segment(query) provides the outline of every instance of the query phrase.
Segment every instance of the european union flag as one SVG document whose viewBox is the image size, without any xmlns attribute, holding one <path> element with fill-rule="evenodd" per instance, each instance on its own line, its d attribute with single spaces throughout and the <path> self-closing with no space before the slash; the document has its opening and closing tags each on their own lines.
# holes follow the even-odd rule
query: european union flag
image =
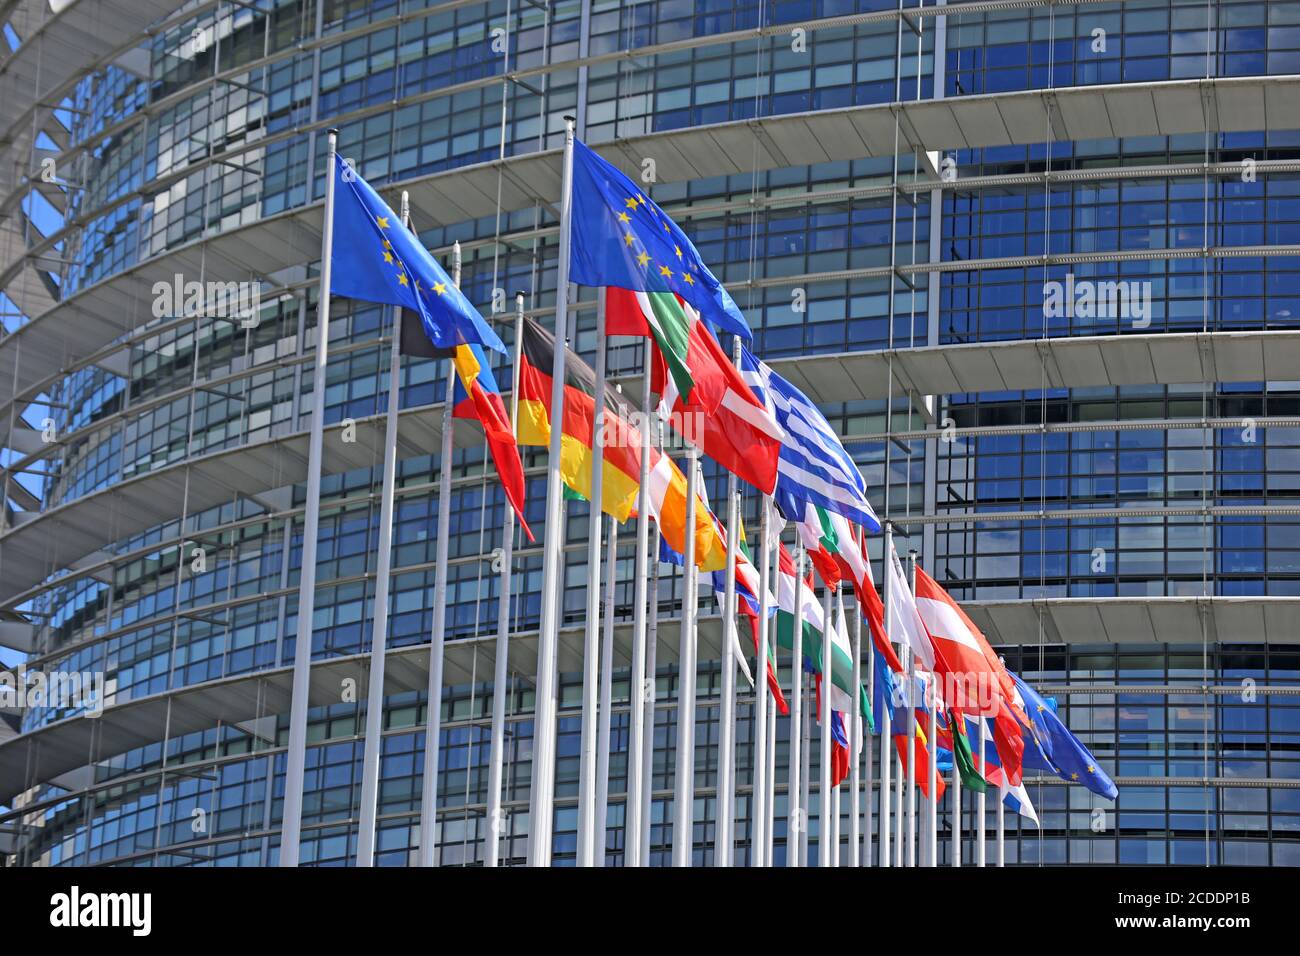
<svg viewBox="0 0 1300 956">
<path fill-rule="evenodd" d="M 331 292 L 352 298 L 404 307 L 419 315 L 426 336 L 438 347 L 449 349 L 465 343 L 477 343 L 504 353 L 506 349 L 501 340 L 416 237 L 367 182 L 337 155 L 335 167 Z"/>
<path fill-rule="evenodd" d="M 1033 740 L 1027 732 L 1023 766 L 1028 769 L 1042 769 L 1054 773 L 1063 780 L 1081 784 L 1091 791 L 1113 801 L 1117 797 L 1118 789 L 1110 777 L 1101 769 L 1093 755 L 1059 718 L 1053 702 L 1043 698 L 1017 675 L 1011 673 L 1024 701 L 1024 709 L 1033 724 L 1032 731 Z"/>
<path fill-rule="evenodd" d="M 702 317 L 748 341 L 753 335 L 734 300 L 704 263 L 684 232 L 624 174 L 593 152 L 584 143 L 574 141 L 573 165 L 570 282 L 593 287 L 611 286 L 634 291 L 675 293 L 700 311 Z"/>
</svg>

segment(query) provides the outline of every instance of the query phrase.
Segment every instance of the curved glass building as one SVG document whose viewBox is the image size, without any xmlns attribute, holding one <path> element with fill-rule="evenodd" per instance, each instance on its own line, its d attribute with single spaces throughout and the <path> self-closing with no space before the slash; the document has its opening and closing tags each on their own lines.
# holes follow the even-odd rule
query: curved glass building
<svg viewBox="0 0 1300 956">
<path fill-rule="evenodd" d="M 1043 826 L 1009 824 L 1009 864 L 1300 864 L 1300 177 L 1300 0 L 918 1 L 910 0 L 13 0 L 0 5 L 0 424 L 5 502 L 0 538 L 0 656 L 15 679 L 47 674 L 49 694 L 11 694 L 0 712 L 0 859 L 11 865 L 267 865 L 278 861 L 297 617 L 327 130 L 338 128 L 340 152 L 391 201 L 409 189 L 414 229 L 442 261 L 461 243 L 466 295 L 508 333 L 516 291 L 543 324 L 553 322 L 563 115 L 576 116 L 579 137 L 642 182 L 691 237 L 754 328 L 754 350 L 816 400 L 858 460 L 876 508 L 1025 679 L 1046 692 L 1121 789 L 1114 805 L 1057 779 L 1026 778 Z M 437 832 L 419 832 L 445 364 L 413 358 L 403 364 L 376 862 L 411 865 L 428 839 L 444 865 L 481 863 L 490 837 L 486 791 L 504 499 L 476 425 L 457 425 Z M 305 865 L 351 865 L 356 855 L 392 309 L 335 297 L 332 309 L 302 846 Z M 541 544 L 516 546 L 501 860 L 522 862 L 527 841 Z M 574 859 L 588 514 L 584 502 L 567 504 L 554 859 Z M 649 860 L 666 864 L 671 843 L 680 569 L 660 566 Z M 715 861 L 718 665 L 700 667 L 694 862 Z M 606 865 L 622 865 L 629 679 L 616 670 Z M 742 687 L 738 713 L 735 860 L 749 860 L 753 692 Z M 219 284 L 253 305 L 217 315 L 185 307 L 186 283 Z M 619 539 L 616 642 L 626 645 L 634 575 L 630 532 Z M 541 542 L 545 453 L 527 448 L 530 523 Z M 610 340 L 610 374 L 634 383 L 643 363 L 638 339 Z M 578 289 L 576 349 L 590 359 L 596 350 L 594 290 Z M 777 788 L 776 863 L 788 851 L 782 788 Z M 723 500 L 726 476 L 705 461 L 709 499 Z M 705 658 L 717 656 L 717 618 L 705 615 Z M 748 489 L 745 524 L 758 528 L 758 494 Z M 78 674 L 103 694 L 62 693 Z"/>
</svg>

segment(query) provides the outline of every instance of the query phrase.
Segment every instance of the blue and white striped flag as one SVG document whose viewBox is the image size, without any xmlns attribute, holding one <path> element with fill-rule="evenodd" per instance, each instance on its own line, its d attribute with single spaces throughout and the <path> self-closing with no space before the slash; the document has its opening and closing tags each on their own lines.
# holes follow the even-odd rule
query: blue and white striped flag
<svg viewBox="0 0 1300 956">
<path fill-rule="evenodd" d="M 881 526 L 866 496 L 866 483 L 856 465 L 823 415 L 806 396 L 741 345 L 741 369 L 746 382 L 773 415 L 784 432 L 778 465 L 778 477 L 773 497 L 778 508 L 789 521 L 803 520 L 808 503 L 837 513 L 873 532 L 879 532 Z"/>
</svg>

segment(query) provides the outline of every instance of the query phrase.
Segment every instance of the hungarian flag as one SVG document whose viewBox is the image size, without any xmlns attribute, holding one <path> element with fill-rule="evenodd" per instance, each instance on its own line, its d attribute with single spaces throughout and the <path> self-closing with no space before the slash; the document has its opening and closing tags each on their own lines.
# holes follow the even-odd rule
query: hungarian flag
<svg viewBox="0 0 1300 956">
<path fill-rule="evenodd" d="M 560 471 L 564 486 L 586 499 L 590 499 L 593 438 L 595 372 L 570 349 L 566 359 Z M 554 357 L 554 336 L 530 318 L 524 320 L 519 370 L 518 436 L 521 445 L 549 447 L 551 434 L 549 410 L 553 380 L 550 372 Z M 633 510 L 639 489 L 641 435 L 619 414 L 612 389 L 607 389 L 602 406 L 604 441 L 602 465 L 602 510 L 620 522 L 625 522 Z"/>
<path fill-rule="evenodd" d="M 783 431 L 720 347 L 718 342 L 692 306 L 670 292 L 637 292 L 611 287 L 606 290 L 607 334 L 649 337 L 655 345 L 651 387 L 661 397 L 660 412 L 689 444 L 695 446 L 727 470 L 768 495 L 774 490 Z"/>
<path fill-rule="evenodd" d="M 959 711 L 977 713 L 981 705 L 987 705 L 993 713 L 978 716 L 992 716 L 994 742 L 1010 785 L 1015 786 L 1021 782 L 1024 744 L 1020 728 L 1031 723 L 1016 700 L 1017 694 L 1014 682 L 980 630 L 945 590 L 918 566 L 916 578 L 916 606 L 934 645 L 939 673 L 949 681 L 946 697 L 964 696 L 967 700 L 950 700 Z"/>
<path fill-rule="evenodd" d="M 450 358 L 457 372 L 453 400 L 453 417 L 478 421 L 482 427 L 506 496 L 529 540 L 535 539 L 524 517 L 525 485 L 523 469 L 515 436 L 503 398 L 482 347 L 477 343 L 462 344 L 448 349 L 438 348 L 428 338 L 418 313 L 403 310 L 399 346 L 403 354 L 419 357 Z"/>
</svg>

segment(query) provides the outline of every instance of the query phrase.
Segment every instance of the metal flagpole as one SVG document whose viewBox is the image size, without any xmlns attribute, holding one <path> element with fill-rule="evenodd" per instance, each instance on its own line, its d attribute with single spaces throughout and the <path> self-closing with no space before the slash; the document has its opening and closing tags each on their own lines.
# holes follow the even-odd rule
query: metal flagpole
<svg viewBox="0 0 1300 956">
<path fill-rule="evenodd" d="M 768 622 L 769 554 L 770 529 L 768 513 L 769 502 L 764 495 L 760 500 L 760 541 L 759 568 L 760 584 L 758 630 L 758 645 L 754 672 L 755 688 L 752 815 L 751 836 L 751 865 L 757 867 L 771 865 L 766 856 L 766 832 L 768 824 L 767 795 L 767 711 L 768 707 L 767 662 L 769 634 Z"/>
<path fill-rule="evenodd" d="M 799 845 L 800 867 L 809 866 L 809 851 L 811 804 L 811 758 L 812 684 L 811 676 L 801 669 L 801 676 L 805 705 L 802 711 L 802 739 L 801 752 L 802 756 L 800 805 L 802 810 L 803 827 L 800 834 Z"/>
<path fill-rule="evenodd" d="M 795 611 L 792 635 L 792 680 L 791 684 L 788 786 L 787 867 L 800 867 L 801 834 L 804 828 L 803 809 L 800 805 L 801 785 L 802 689 L 802 633 L 803 623 L 802 592 L 803 578 L 802 574 L 803 552 L 801 546 L 796 545 L 793 558 Z"/>
<path fill-rule="evenodd" d="M 505 825 L 502 809 L 502 781 L 504 760 L 506 703 L 509 695 L 508 676 L 510 609 L 515 518 L 513 508 L 508 505 L 504 509 L 497 636 L 495 651 L 496 657 L 494 673 L 488 791 L 488 843 L 486 865 L 493 868 L 499 864 L 501 839 Z M 511 418 L 512 428 L 516 426 L 518 414 L 519 373 L 524 317 L 524 295 L 518 292 L 516 299 L 515 345 L 512 365 Z"/>
<path fill-rule="evenodd" d="M 831 792 L 832 796 L 831 815 L 831 855 L 830 866 L 837 868 L 840 864 L 840 787 L 833 787 Z"/>
<path fill-rule="evenodd" d="M 907 814 L 907 866 L 915 868 L 917 864 L 917 841 L 916 760 L 916 733 L 915 706 L 912 699 L 915 695 L 916 657 L 909 647 L 907 667 L 908 677 L 908 703 L 909 709 L 907 753 L 908 759 L 906 788 Z M 917 552 L 909 549 L 910 588 L 915 594 Z"/>
<path fill-rule="evenodd" d="M 831 725 L 832 657 L 831 590 L 826 586 L 823 597 L 823 623 L 821 649 L 821 689 L 819 705 L 820 728 L 819 777 L 819 867 L 831 867 L 832 850 L 831 799 L 832 764 Z"/>
<path fill-rule="evenodd" d="M 657 662 L 660 580 L 662 565 L 655 555 L 651 555 L 649 617 L 647 630 L 644 696 L 644 702 L 640 707 L 643 725 L 641 756 L 641 778 L 644 782 L 640 804 L 641 818 L 643 822 L 640 844 L 640 855 L 644 866 L 649 867 L 652 829 L 654 744 L 656 726 Z M 647 425 L 652 431 L 657 427 L 652 419 Z"/>
<path fill-rule="evenodd" d="M 736 664 L 731 636 L 736 624 L 737 599 L 736 586 L 736 569 L 739 538 L 739 503 L 738 480 L 732 472 L 728 477 L 727 500 L 727 550 L 723 608 L 720 702 L 715 842 L 715 866 L 731 867 L 734 853 L 734 751 L 736 695 L 735 684 Z M 739 367 L 741 342 L 737 336 L 733 344 L 733 363 Z M 761 683 L 756 676 L 755 692 L 761 691 Z"/>
<path fill-rule="evenodd" d="M 420 866 L 434 867 L 436 843 L 434 836 L 437 825 L 436 805 L 441 725 L 442 677 L 444 664 L 451 498 L 454 450 L 454 422 L 453 411 L 456 373 L 453 361 L 448 358 L 442 421 L 434 600 L 427 696 L 424 765 L 422 783 Z M 461 280 L 461 246 L 456 242 L 453 248 L 453 284 L 459 288 Z"/>
<path fill-rule="evenodd" d="M 906 769 L 904 765 L 906 744 L 901 751 L 895 748 L 896 769 L 895 786 L 893 797 L 894 808 L 893 833 L 894 866 L 902 868 L 905 864 L 904 842 Z M 905 720 L 905 727 L 914 725 L 914 715 L 911 708 L 911 689 L 908 685 L 911 675 L 911 671 L 907 645 L 901 642 L 898 645 L 900 662 L 904 665 L 901 680 L 903 690 L 902 695 L 901 719 Z M 901 736 L 906 736 L 906 729 L 900 728 Z"/>
<path fill-rule="evenodd" d="M 577 862 L 580 867 L 593 867 L 596 847 L 596 729 L 598 698 L 600 619 L 601 543 L 604 429 L 603 418 L 606 369 L 606 291 L 602 287 L 598 292 L 596 323 L 595 382 L 588 530 L 587 618 L 585 624 L 583 690 L 580 747 L 579 804 Z"/>
<path fill-rule="evenodd" d="M 880 801 L 879 824 L 879 866 L 891 867 L 890 848 L 892 745 L 892 722 L 887 706 L 882 715 L 882 730 L 880 744 Z M 886 641 L 894 629 L 891 596 L 891 578 L 889 563 L 893 545 L 893 524 L 886 519 L 883 530 L 883 572 L 882 580 L 884 616 Z"/>
<path fill-rule="evenodd" d="M 953 823 L 952 836 L 952 852 L 951 865 L 958 868 L 961 864 L 961 828 L 962 824 L 961 781 L 955 759 L 952 771 L 952 784 L 950 795 L 952 802 L 952 808 L 951 815 Z"/>
<path fill-rule="evenodd" d="M 400 337 L 403 309 L 393 306 L 389 364 L 389 381 L 385 425 L 385 453 L 382 480 L 375 590 L 372 614 L 372 635 L 363 758 L 362 787 L 356 861 L 358 867 L 373 867 L 379 782 L 386 648 L 388 633 L 392 527 L 395 490 L 397 434 L 401 379 Z M 402 190 L 400 214 L 402 226 L 409 229 L 409 193 Z"/>
<path fill-rule="evenodd" d="M 856 614 L 852 646 L 853 654 L 852 677 L 852 710 L 849 729 L 850 753 L 849 793 L 850 797 L 849 842 L 848 866 L 857 867 L 861 865 L 860 827 L 861 771 L 862 752 L 865 748 L 859 749 L 863 736 L 864 723 L 858 698 L 862 684 L 861 664 L 862 644 L 860 608 Z"/>
<path fill-rule="evenodd" d="M 543 557 L 542 600 L 537 659 L 533 775 L 531 780 L 529 866 L 546 867 L 551 863 L 554 793 L 554 764 L 557 700 L 556 677 L 552 664 L 556 656 L 559 616 L 559 582 L 562 559 L 562 480 L 560 471 L 566 354 L 569 324 L 568 289 L 575 119 L 566 116 L 556 294 L 556 309 L 551 401 L 549 408 L 550 435 Z"/>
<path fill-rule="evenodd" d="M 680 633 L 678 678 L 678 710 L 673 839 L 673 862 L 676 867 L 691 866 L 693 845 L 695 717 L 698 672 L 696 634 L 696 620 L 698 609 L 698 571 L 695 564 L 695 532 L 697 520 L 696 498 L 699 479 L 699 452 L 692 447 L 687 453 L 687 494 L 683 573 L 683 599 Z"/>
<path fill-rule="evenodd" d="M 976 854 L 978 867 L 986 867 L 986 847 L 985 843 L 986 835 L 985 819 L 986 799 L 984 792 L 978 792 L 976 799 L 977 827 L 977 847 Z M 979 723 L 979 746 L 978 769 L 982 780 L 984 778 L 987 729 L 986 720 L 981 715 Z"/>
<path fill-rule="evenodd" d="M 312 646 L 318 532 L 330 311 L 337 140 L 338 131 L 332 128 L 328 134 L 327 179 L 322 239 L 315 361 L 313 376 L 313 410 L 310 429 L 307 496 L 305 505 L 294 662 L 279 866 L 295 867 L 299 864 Z"/>
<path fill-rule="evenodd" d="M 937 790 L 938 777 L 937 766 L 937 713 L 940 697 L 938 690 L 938 675 L 931 674 L 931 690 L 929 730 L 927 745 L 928 769 L 928 867 L 937 867 L 937 854 L 938 840 L 937 821 L 938 813 Z"/>
<path fill-rule="evenodd" d="M 863 844 L 858 864 L 869 867 L 873 865 L 872 849 L 874 820 L 875 816 L 874 807 L 875 796 L 874 789 L 874 760 L 870 739 L 863 730 L 863 754 L 865 761 L 865 774 L 864 779 L 865 825 L 863 829 Z M 870 643 L 871 639 L 868 634 L 868 699 L 875 708 L 875 673 L 874 648 Z M 857 604 L 857 627 L 860 635 L 863 626 L 862 617 L 862 604 Z M 855 800 L 855 818 L 861 811 L 859 801 Z M 878 722 L 885 718 L 882 707 L 882 714 L 872 714 Z"/>
<path fill-rule="evenodd" d="M 641 851 L 643 828 L 649 828 L 641 815 L 646 781 L 643 772 L 644 728 L 644 703 L 648 695 L 646 686 L 647 586 L 649 558 L 649 511 L 650 411 L 651 361 L 650 344 L 648 338 L 643 345 L 642 406 L 641 453 L 637 507 L 635 564 L 634 568 L 633 639 L 630 681 L 630 723 L 625 816 L 625 853 L 627 866 L 643 866 L 647 863 Z"/>
<path fill-rule="evenodd" d="M 1005 803 L 1001 792 L 999 789 L 997 805 L 997 867 L 1005 867 Z"/>
<path fill-rule="evenodd" d="M 776 817 L 776 788 L 777 708 L 773 702 L 768 708 L 767 716 L 766 751 L 764 758 L 766 765 L 766 782 L 764 796 L 764 866 L 773 867 L 774 855 L 774 840 Z"/>
<path fill-rule="evenodd" d="M 617 547 L 618 523 L 611 515 L 608 519 L 606 566 L 607 577 L 602 640 L 599 718 L 597 753 L 597 796 L 595 822 L 599 843 L 596 849 L 595 865 L 604 866 L 608 843 L 607 832 L 610 752 L 612 727 L 613 632 L 617 571 Z"/>
</svg>

